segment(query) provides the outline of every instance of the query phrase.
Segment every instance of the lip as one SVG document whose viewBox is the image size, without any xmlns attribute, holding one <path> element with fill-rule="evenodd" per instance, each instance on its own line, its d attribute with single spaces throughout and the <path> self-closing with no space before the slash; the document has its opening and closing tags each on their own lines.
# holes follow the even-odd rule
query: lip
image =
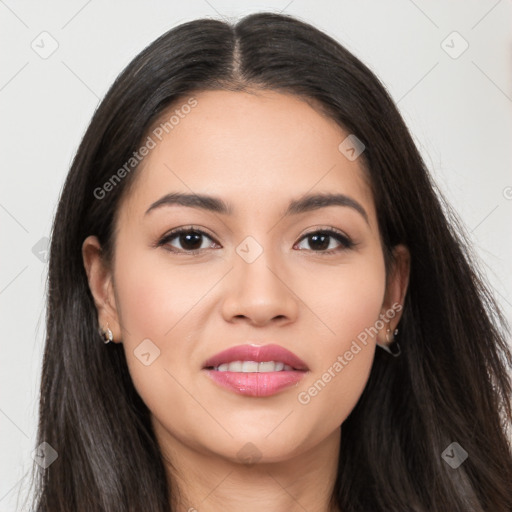
<svg viewBox="0 0 512 512">
<path fill-rule="evenodd" d="M 295 370 L 305 371 L 309 370 L 305 362 L 293 353 L 281 346 L 274 344 L 269 344 L 262 346 L 245 344 L 232 347 L 216 354 L 203 363 L 203 369 L 207 369 L 211 367 L 215 368 L 224 363 L 229 363 L 235 361 L 252 361 L 257 362 L 276 361 L 280 361 L 290 366 Z"/>
<path fill-rule="evenodd" d="M 236 393 L 254 397 L 265 397 L 273 395 L 286 388 L 295 385 L 308 373 L 309 369 L 305 363 L 297 356 L 288 350 L 278 345 L 271 344 L 262 346 L 250 345 L 239 345 L 221 352 L 208 359 L 203 365 L 203 369 L 210 378 L 219 385 Z M 241 372 L 219 371 L 213 369 L 221 364 L 240 360 L 260 362 L 273 361 L 280 361 L 292 367 L 293 371 L 263 372 Z"/>
<path fill-rule="evenodd" d="M 208 369 L 203 371 L 216 383 L 225 388 L 238 394 L 255 397 L 267 397 L 275 394 L 284 389 L 297 384 L 305 376 L 307 372 L 298 370 L 290 371 L 245 373 L 243 372 L 224 372 Z"/>
</svg>

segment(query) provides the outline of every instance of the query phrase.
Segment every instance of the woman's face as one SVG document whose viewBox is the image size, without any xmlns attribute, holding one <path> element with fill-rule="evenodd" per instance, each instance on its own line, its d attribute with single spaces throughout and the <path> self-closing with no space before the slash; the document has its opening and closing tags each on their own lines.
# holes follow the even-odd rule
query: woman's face
<svg viewBox="0 0 512 512">
<path fill-rule="evenodd" d="M 396 327 L 406 285 L 406 265 L 398 266 L 387 281 L 374 204 L 357 151 L 350 151 L 350 139 L 339 148 L 349 134 L 297 97 L 268 91 L 249 94 L 244 92 L 210 91 L 196 94 L 186 109 L 187 97 L 164 120 L 179 111 L 165 129 L 156 127 L 144 142 L 149 149 L 133 188 L 120 207 L 112 275 L 102 269 L 93 236 L 84 242 L 84 259 L 92 292 L 98 300 L 100 326 L 108 322 L 116 341 L 122 341 L 134 386 L 150 410 L 160 442 L 170 447 L 179 443 L 199 452 L 235 460 L 281 461 L 307 451 L 335 433 L 359 399 L 369 376 L 377 341 L 385 344 L 386 329 Z M 301 371 L 278 371 L 287 358 L 281 352 L 260 353 L 261 362 L 274 360 L 278 365 L 237 365 L 219 370 L 204 368 L 211 357 L 234 346 L 262 346 L 272 344 L 291 352 L 306 365 Z M 158 200 L 169 194 L 190 195 L 187 206 Z M 316 194 L 339 195 L 337 202 L 304 201 Z M 258 360 L 257 352 L 233 355 L 231 360 Z M 186 228 L 186 233 L 160 241 L 175 228 Z M 216 207 L 220 204 L 228 206 L 228 213 Z M 216 200 L 198 201 L 208 195 Z M 405 249 L 397 255 L 405 261 Z"/>
</svg>

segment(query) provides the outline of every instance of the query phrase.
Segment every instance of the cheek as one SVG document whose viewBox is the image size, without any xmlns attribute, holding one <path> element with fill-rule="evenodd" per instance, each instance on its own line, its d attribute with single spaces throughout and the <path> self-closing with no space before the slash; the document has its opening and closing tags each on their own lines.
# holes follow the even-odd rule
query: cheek
<svg viewBox="0 0 512 512">
<path fill-rule="evenodd" d="M 371 326 L 378 320 L 384 298 L 386 277 L 384 263 L 381 253 L 376 250 L 364 256 L 356 255 L 336 266 L 316 266 L 313 272 L 303 272 L 314 278 L 309 277 L 296 281 L 302 283 L 297 294 L 304 299 L 306 303 L 316 315 L 323 327 L 321 332 L 324 345 L 333 349 L 342 350 L 355 337 L 362 331 Z"/>
<path fill-rule="evenodd" d="M 188 380 L 190 351 L 193 347 L 197 326 L 201 324 L 202 298 L 206 296 L 218 279 L 206 265 L 178 265 L 167 260 L 164 250 L 138 250 L 135 244 L 128 246 L 118 242 L 118 256 L 115 263 L 116 306 L 121 319 L 122 339 L 128 367 L 134 386 L 151 411 L 161 410 L 171 403 L 184 408 L 191 399 L 179 384 Z"/>
<path fill-rule="evenodd" d="M 165 258 L 164 249 L 155 249 L 151 251 L 134 251 L 125 251 L 116 262 L 116 288 L 119 299 L 118 310 L 121 314 L 127 340 L 131 344 L 139 343 L 144 338 L 154 339 L 155 344 L 162 345 L 180 328 L 182 322 L 198 302 L 208 291 L 214 282 L 214 278 L 204 266 L 179 266 Z"/>
<path fill-rule="evenodd" d="M 346 343 L 354 339 L 376 323 L 380 314 L 385 292 L 385 269 L 378 266 L 366 266 L 359 269 L 355 268 L 340 275 L 331 289 L 330 298 L 333 328 L 340 349 L 347 348 Z"/>
<path fill-rule="evenodd" d="M 316 340 L 317 351 L 316 364 L 308 381 L 303 384 L 298 392 L 298 401 L 311 416 L 321 420 L 318 427 L 322 429 L 322 421 L 331 428 L 335 425 L 339 425 L 344 421 L 358 401 L 366 385 L 373 362 L 375 350 L 375 328 L 380 314 L 385 291 L 385 269 L 380 253 L 376 252 L 375 257 L 355 260 L 353 265 L 340 266 L 334 273 L 332 268 L 317 275 L 315 280 L 317 292 L 314 299 L 318 316 L 329 329 L 322 329 L 323 335 Z"/>
<path fill-rule="evenodd" d="M 190 399 L 178 383 L 184 381 L 176 372 L 171 362 L 182 361 L 184 356 L 181 352 L 187 344 L 172 342 L 186 323 L 187 313 L 193 303 L 199 299 L 193 292 L 193 286 L 185 286 L 185 275 L 169 267 L 163 268 L 161 264 L 155 264 L 150 255 L 134 252 L 124 251 L 118 259 L 115 266 L 116 280 L 117 309 L 122 321 L 122 341 L 129 373 L 135 389 L 153 415 L 157 413 L 170 415 L 169 422 L 173 420 L 172 411 L 184 409 Z"/>
</svg>

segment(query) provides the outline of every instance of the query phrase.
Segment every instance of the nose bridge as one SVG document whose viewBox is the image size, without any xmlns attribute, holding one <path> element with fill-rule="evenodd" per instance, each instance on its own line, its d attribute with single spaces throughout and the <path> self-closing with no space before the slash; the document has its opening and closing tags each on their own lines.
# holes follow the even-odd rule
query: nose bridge
<svg viewBox="0 0 512 512">
<path fill-rule="evenodd" d="M 264 323 L 276 317 L 286 317 L 290 319 L 296 315 L 297 311 L 296 298 L 287 284 L 287 277 L 286 266 L 280 251 L 268 246 L 271 237 L 265 237 L 265 246 L 254 237 L 248 236 L 236 247 L 233 264 L 234 268 L 226 292 L 226 298 L 224 302 L 224 312 L 226 319 L 235 317 L 244 316 L 256 323 Z"/>
<path fill-rule="evenodd" d="M 276 274 L 279 274 L 281 268 L 285 268 L 281 265 L 282 257 L 276 249 L 270 246 L 270 237 L 265 238 L 265 246 L 261 245 L 253 236 L 248 236 L 237 246 L 236 251 L 237 257 L 234 263 L 235 271 L 241 280 L 237 283 L 237 288 L 245 293 L 265 294 L 269 295 L 268 299 L 278 295 L 284 298 L 283 290 L 284 286 Z"/>
</svg>

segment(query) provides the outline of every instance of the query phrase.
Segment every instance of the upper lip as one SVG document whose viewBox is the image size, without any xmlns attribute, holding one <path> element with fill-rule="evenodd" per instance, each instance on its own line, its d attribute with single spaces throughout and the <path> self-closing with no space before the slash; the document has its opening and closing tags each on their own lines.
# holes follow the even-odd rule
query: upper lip
<svg viewBox="0 0 512 512">
<path fill-rule="evenodd" d="M 279 361 L 290 366 L 296 370 L 308 370 L 307 365 L 300 358 L 290 351 L 279 345 L 273 344 L 269 344 L 261 346 L 245 344 L 232 347 L 218 353 L 213 356 L 204 362 L 203 368 L 217 367 L 221 364 L 236 361 L 252 361 L 256 362 Z"/>
</svg>

